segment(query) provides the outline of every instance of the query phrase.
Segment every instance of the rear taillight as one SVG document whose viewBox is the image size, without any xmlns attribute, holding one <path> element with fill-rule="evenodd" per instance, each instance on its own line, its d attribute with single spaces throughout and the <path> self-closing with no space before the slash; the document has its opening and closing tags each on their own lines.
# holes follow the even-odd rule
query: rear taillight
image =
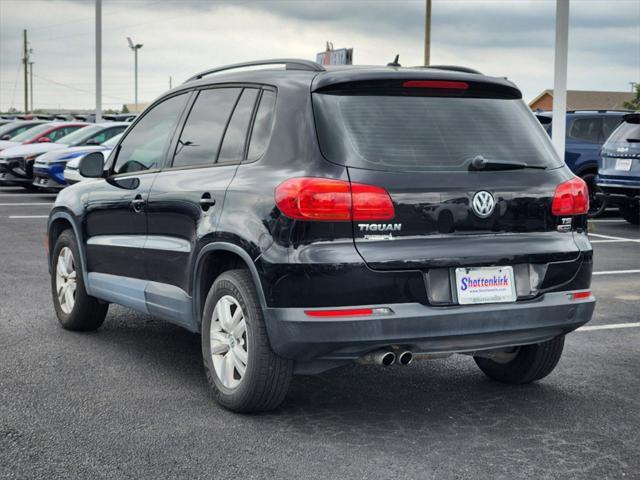
<svg viewBox="0 0 640 480">
<path fill-rule="evenodd" d="M 552 214 L 556 216 L 577 215 L 582 215 L 587 213 L 589 209 L 589 203 L 588 188 L 585 182 L 580 178 L 577 177 L 560 184 L 556 187 L 553 199 L 552 206 Z"/>
<path fill-rule="evenodd" d="M 349 221 L 354 220 L 363 221 L 392 219 L 395 215 L 393 204 L 387 191 L 380 187 L 339 180 L 309 177 L 288 179 L 277 187 L 275 193 L 276 204 L 283 214 L 291 218 L 301 220 L 330 221 Z"/>
</svg>

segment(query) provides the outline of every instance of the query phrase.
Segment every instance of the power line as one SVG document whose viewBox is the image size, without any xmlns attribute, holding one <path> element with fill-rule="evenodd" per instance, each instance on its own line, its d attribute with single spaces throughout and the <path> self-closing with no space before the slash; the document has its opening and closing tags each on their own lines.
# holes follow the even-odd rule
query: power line
<svg viewBox="0 0 640 480">
<path fill-rule="evenodd" d="M 34 75 L 34 77 L 49 83 L 63 87 L 80 92 L 90 94 L 92 95 L 96 92 L 92 91 L 83 89 L 67 84 L 53 80 L 48 79 L 38 75 Z M 123 98 L 103 95 L 104 97 L 119 101 L 128 102 L 129 100 Z"/>
</svg>

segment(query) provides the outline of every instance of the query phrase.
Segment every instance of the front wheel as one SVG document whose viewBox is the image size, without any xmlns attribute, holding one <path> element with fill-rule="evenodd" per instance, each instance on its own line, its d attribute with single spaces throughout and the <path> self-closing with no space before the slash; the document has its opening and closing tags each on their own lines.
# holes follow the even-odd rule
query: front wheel
<svg viewBox="0 0 640 480">
<path fill-rule="evenodd" d="M 100 302 L 95 298 L 88 295 L 85 288 L 81 263 L 77 244 L 72 230 L 68 229 L 62 232 L 56 240 L 53 250 L 51 270 L 51 287 L 54 306 L 58 319 L 63 328 L 70 330 L 83 331 L 95 330 L 101 326 L 107 314 L 108 304 Z"/>
<path fill-rule="evenodd" d="M 494 359 L 482 357 L 474 357 L 475 362 L 482 371 L 489 377 L 500 382 L 514 384 L 525 384 L 544 378 L 552 372 L 559 361 L 562 354 L 564 343 L 564 336 L 560 336 L 546 342 L 517 347 L 510 353 L 506 353 Z"/>
<path fill-rule="evenodd" d="M 201 334 L 203 359 L 207 378 L 217 400 L 224 407 L 237 412 L 251 412 L 272 410 L 279 406 L 287 393 L 292 375 L 293 362 L 278 356 L 271 350 L 262 311 L 252 277 L 247 270 L 230 270 L 219 276 L 211 287 L 204 306 Z"/>
<path fill-rule="evenodd" d="M 631 205 L 621 205 L 619 208 L 620 215 L 628 222 L 634 225 L 640 224 L 640 205 L 636 204 Z"/>
</svg>

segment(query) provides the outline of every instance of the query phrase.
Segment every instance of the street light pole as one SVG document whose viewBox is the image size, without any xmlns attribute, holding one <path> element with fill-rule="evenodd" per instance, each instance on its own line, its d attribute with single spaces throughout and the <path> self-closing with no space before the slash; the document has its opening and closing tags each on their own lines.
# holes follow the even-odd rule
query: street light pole
<svg viewBox="0 0 640 480">
<path fill-rule="evenodd" d="M 424 65 L 427 66 L 430 64 L 430 55 L 431 33 L 431 20 L 432 0 L 426 0 L 425 23 L 425 33 L 424 56 Z"/>
<path fill-rule="evenodd" d="M 565 160 L 566 111 L 567 107 L 567 73 L 568 51 L 569 6 L 569 0 L 556 0 L 556 25 L 555 48 L 554 73 L 554 85 L 552 111 L 553 118 L 552 127 L 552 142 L 560 158 Z"/>
<path fill-rule="evenodd" d="M 136 113 L 139 113 L 138 102 L 138 50 L 144 46 L 141 44 L 134 44 L 130 37 L 127 37 L 128 43 L 129 43 L 129 47 L 133 50 L 134 54 L 134 60 L 135 82 L 135 107 Z"/>
<path fill-rule="evenodd" d="M 95 0 L 95 48 L 96 62 L 95 66 L 96 70 L 96 88 L 95 86 L 96 101 L 95 122 L 98 123 L 102 121 L 102 104 L 101 100 L 102 92 L 102 19 L 101 21 L 102 13 L 102 0 Z"/>
</svg>

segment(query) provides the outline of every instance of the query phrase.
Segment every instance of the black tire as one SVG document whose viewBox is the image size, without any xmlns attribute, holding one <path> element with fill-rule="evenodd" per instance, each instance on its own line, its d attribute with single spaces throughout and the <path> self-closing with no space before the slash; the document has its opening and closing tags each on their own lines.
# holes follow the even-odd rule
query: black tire
<svg viewBox="0 0 640 480">
<path fill-rule="evenodd" d="M 589 197 L 589 205 L 588 218 L 596 218 L 602 215 L 607 207 L 605 198 L 595 196 L 599 190 L 600 191 L 595 182 L 597 173 L 593 172 L 589 172 L 581 175 L 581 177 L 585 182 L 587 184 Z"/>
<path fill-rule="evenodd" d="M 272 410 L 278 407 L 285 398 L 292 377 L 293 361 L 278 357 L 271 349 L 263 314 L 252 277 L 247 270 L 230 270 L 220 275 L 213 284 L 207 296 L 203 312 L 203 318 L 201 331 L 203 360 L 207 379 L 219 404 L 232 411 L 245 413 Z M 235 388 L 228 388 L 223 384 L 215 370 L 211 348 L 211 327 L 215 306 L 223 296 L 232 296 L 242 309 L 246 326 L 244 341 L 248 347 L 246 369 Z M 233 370 L 233 376 L 239 373 Z"/>
<path fill-rule="evenodd" d="M 507 363 L 501 363 L 488 358 L 474 357 L 476 364 L 488 377 L 500 382 L 512 384 L 527 384 L 542 379 L 551 373 L 558 363 L 562 354 L 564 343 L 564 336 L 560 336 L 546 342 L 518 347 L 515 357 Z"/>
<path fill-rule="evenodd" d="M 634 225 L 640 225 L 640 205 L 636 204 L 632 205 L 621 205 L 619 208 L 619 212 L 622 217 L 628 222 Z"/>
<path fill-rule="evenodd" d="M 104 321 L 108 310 L 108 304 L 101 302 L 87 294 L 84 284 L 82 267 L 75 237 L 72 230 L 67 229 L 60 234 L 56 241 L 53 249 L 51 271 L 51 288 L 54 306 L 58 320 L 64 329 L 76 331 L 92 331 L 98 329 Z M 75 296 L 72 309 L 68 312 L 64 312 L 58 294 L 58 280 L 57 271 L 60 254 L 64 248 L 68 248 L 72 254 L 73 264 L 75 272 Z"/>
</svg>

